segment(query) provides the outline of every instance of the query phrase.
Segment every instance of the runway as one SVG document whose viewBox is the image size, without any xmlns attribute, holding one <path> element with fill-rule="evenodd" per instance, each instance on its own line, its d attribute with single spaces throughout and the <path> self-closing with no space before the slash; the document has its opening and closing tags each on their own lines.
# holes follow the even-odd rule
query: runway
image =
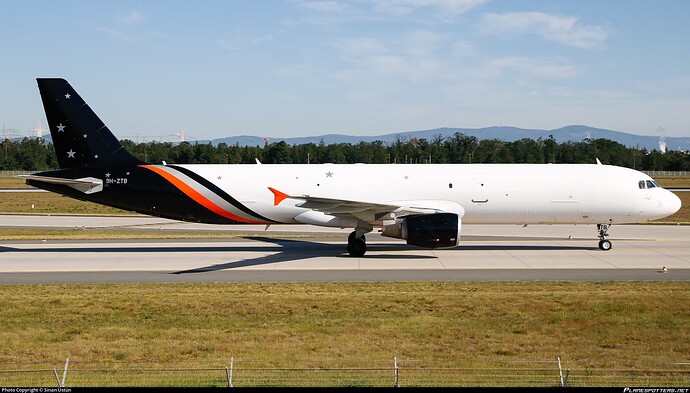
<svg viewBox="0 0 690 393">
<path fill-rule="evenodd" d="M 368 252 L 363 258 L 352 258 L 344 251 L 348 231 L 308 226 L 272 226 L 267 230 L 254 226 L 219 226 L 183 223 L 148 217 L 92 217 L 0 216 L 2 227 L 65 228 L 84 230 L 91 228 L 136 228 L 157 231 L 223 231 L 243 235 L 239 238 L 211 240 L 5 241 L 0 244 L 0 284 L 45 283 L 239 282 L 246 281 L 276 282 L 311 281 L 407 281 L 602 280 L 690 280 L 690 226 L 662 225 L 614 225 L 609 232 L 614 248 L 607 252 L 597 249 L 596 226 L 550 225 L 464 225 L 460 247 L 448 250 L 430 250 L 406 245 L 403 241 L 367 234 Z M 660 273 L 663 266 L 668 267 L 668 273 Z"/>
</svg>

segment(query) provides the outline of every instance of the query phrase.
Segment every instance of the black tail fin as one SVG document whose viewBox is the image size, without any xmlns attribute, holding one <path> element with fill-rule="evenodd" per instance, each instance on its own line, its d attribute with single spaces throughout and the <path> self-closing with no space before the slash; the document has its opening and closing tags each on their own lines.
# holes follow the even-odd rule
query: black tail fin
<svg viewBox="0 0 690 393">
<path fill-rule="evenodd" d="M 65 79 L 53 78 L 39 78 L 37 80 L 59 164 L 61 169 L 84 167 L 121 165 L 137 165 L 143 163 L 125 150 L 118 140 Z"/>
</svg>

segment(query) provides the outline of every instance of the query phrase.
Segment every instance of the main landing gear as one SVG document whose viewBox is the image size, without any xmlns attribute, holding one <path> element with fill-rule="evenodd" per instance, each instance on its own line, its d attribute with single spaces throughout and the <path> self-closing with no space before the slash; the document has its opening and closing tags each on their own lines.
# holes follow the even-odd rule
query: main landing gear
<svg viewBox="0 0 690 393">
<path fill-rule="evenodd" d="M 357 257 L 362 257 L 366 252 L 366 242 L 365 237 L 363 232 L 359 236 L 357 230 L 351 233 L 348 237 L 348 241 L 347 250 L 350 256 Z"/>
<path fill-rule="evenodd" d="M 608 240 L 605 238 L 608 236 L 607 232 L 610 226 L 609 224 L 597 224 L 598 234 L 598 236 L 600 240 L 598 244 L 599 248 L 604 251 L 609 251 L 612 247 L 612 243 Z"/>
</svg>

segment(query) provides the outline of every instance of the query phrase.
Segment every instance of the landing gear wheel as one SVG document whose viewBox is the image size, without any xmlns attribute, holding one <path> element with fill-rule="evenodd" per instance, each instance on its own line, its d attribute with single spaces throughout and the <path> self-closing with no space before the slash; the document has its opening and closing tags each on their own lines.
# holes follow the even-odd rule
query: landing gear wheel
<svg viewBox="0 0 690 393">
<path fill-rule="evenodd" d="M 608 236 L 607 232 L 610 226 L 610 224 L 598 224 L 597 226 L 598 232 L 598 236 L 600 240 L 598 245 L 601 250 L 606 251 L 610 250 L 612 247 L 612 245 L 610 241 L 605 238 Z"/>
<path fill-rule="evenodd" d="M 354 241 L 355 240 L 356 232 L 354 231 L 350 233 L 348 237 L 348 244 Z M 366 242 L 365 236 L 363 235 L 362 234 L 361 240 Z"/>
<path fill-rule="evenodd" d="M 599 248 L 604 251 L 607 251 L 611 249 L 612 247 L 612 243 L 608 240 L 602 240 L 600 241 L 599 242 Z"/>
<path fill-rule="evenodd" d="M 348 244 L 347 249 L 350 256 L 355 257 L 362 257 L 366 252 L 366 244 L 364 240 L 360 239 L 355 239 L 351 242 L 348 242 Z"/>
<path fill-rule="evenodd" d="M 357 257 L 362 257 L 366 252 L 366 244 L 364 235 L 362 235 L 360 239 L 356 237 L 356 232 L 353 231 L 348 237 L 348 241 L 347 250 L 350 256 Z"/>
</svg>

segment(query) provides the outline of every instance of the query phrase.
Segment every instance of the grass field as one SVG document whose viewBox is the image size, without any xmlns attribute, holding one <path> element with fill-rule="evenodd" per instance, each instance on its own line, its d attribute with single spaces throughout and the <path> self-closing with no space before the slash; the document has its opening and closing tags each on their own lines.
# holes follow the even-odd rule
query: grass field
<svg viewBox="0 0 690 393">
<path fill-rule="evenodd" d="M 690 188 L 690 178 L 681 176 L 682 177 L 670 176 L 659 176 L 654 178 L 657 183 L 663 187 L 668 188 Z"/>
<path fill-rule="evenodd" d="M 547 283 L 427 283 L 342 283 L 274 284 L 268 283 L 112 285 L 31 285 L 0 286 L 0 361 L 58 361 L 69 355 L 73 361 L 172 361 L 230 358 L 269 359 L 276 364 L 288 364 L 293 359 L 388 359 L 394 356 L 410 359 L 499 359 L 504 360 L 553 359 L 557 356 L 590 367 L 628 367 L 647 362 L 687 361 L 690 349 L 690 286 L 687 282 Z"/>
<path fill-rule="evenodd" d="M 30 188 L 30 186 L 26 184 L 25 180 L 18 178 L 15 176 L 0 174 L 0 188 Z"/>
<path fill-rule="evenodd" d="M 82 201 L 49 192 L 26 193 L 20 192 L 0 193 L 0 214 L 4 213 L 19 214 L 72 214 L 103 215 L 131 215 L 132 213 L 86 201 Z"/>
</svg>

